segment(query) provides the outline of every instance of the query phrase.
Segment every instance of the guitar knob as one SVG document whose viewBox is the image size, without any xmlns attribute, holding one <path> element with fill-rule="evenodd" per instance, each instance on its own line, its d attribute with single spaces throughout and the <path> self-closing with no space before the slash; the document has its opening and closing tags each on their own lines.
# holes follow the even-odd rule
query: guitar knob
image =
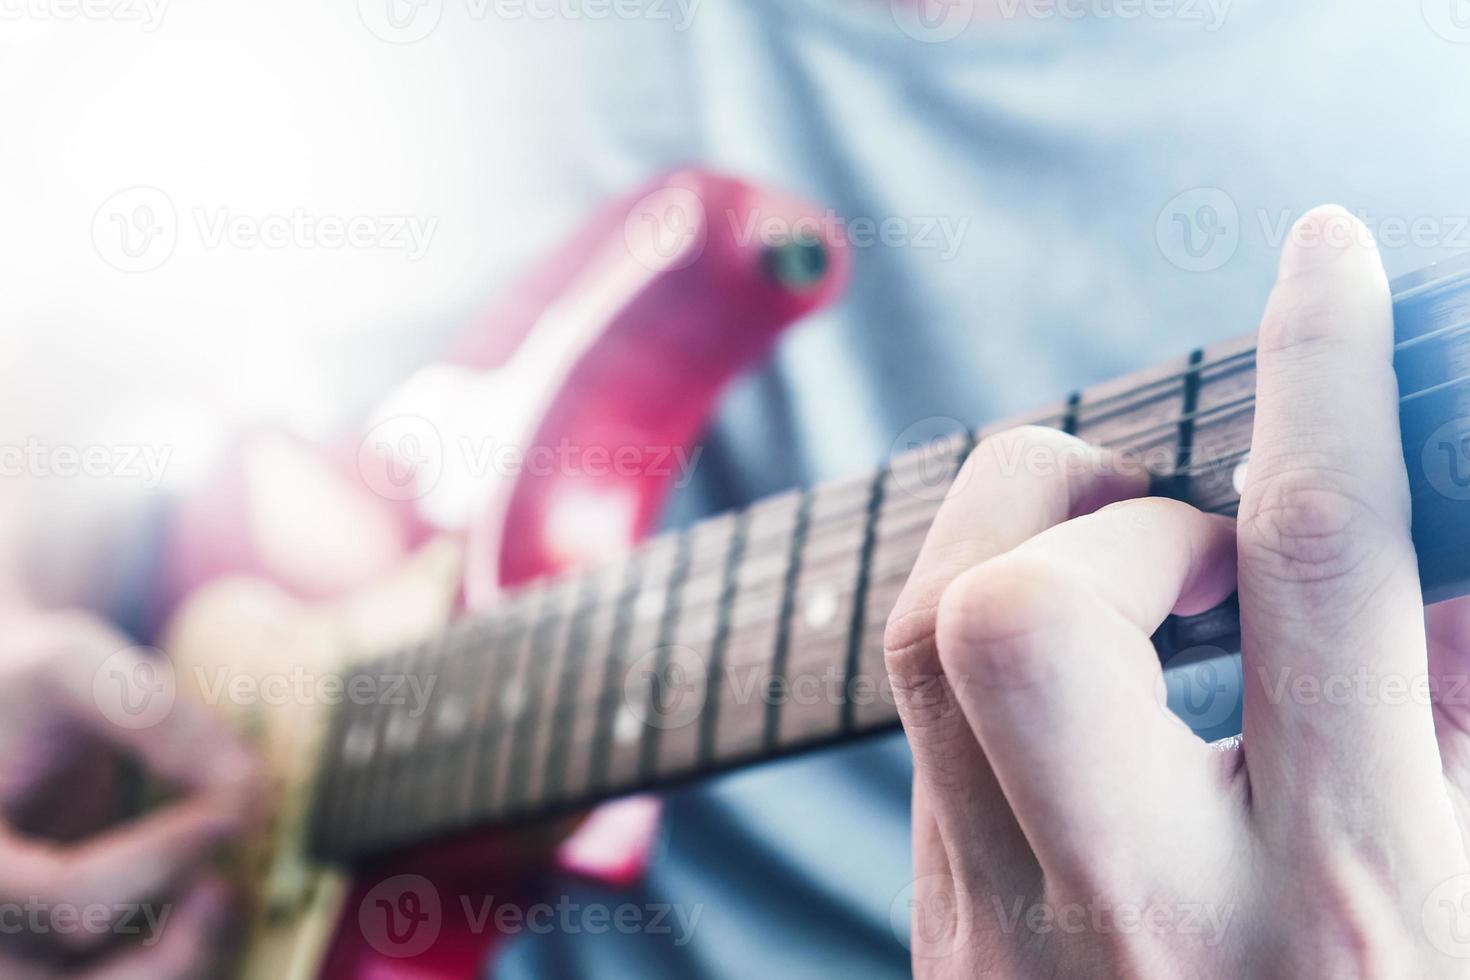
<svg viewBox="0 0 1470 980">
<path fill-rule="evenodd" d="M 799 237 L 785 243 L 767 247 L 762 256 L 762 269 L 770 280 L 787 289 L 797 291 L 808 289 L 821 282 L 829 267 L 829 257 L 826 247 L 818 240 L 806 237 Z"/>
</svg>

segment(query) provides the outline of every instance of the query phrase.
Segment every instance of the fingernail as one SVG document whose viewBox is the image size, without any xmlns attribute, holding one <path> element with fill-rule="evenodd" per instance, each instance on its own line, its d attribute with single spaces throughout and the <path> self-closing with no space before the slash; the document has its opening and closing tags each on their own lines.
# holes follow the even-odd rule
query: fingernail
<svg viewBox="0 0 1470 980">
<path fill-rule="evenodd" d="M 1359 249 L 1376 250 L 1377 246 L 1370 230 L 1355 216 L 1340 206 L 1330 205 L 1312 209 L 1293 225 L 1283 249 L 1279 265 L 1278 278 L 1283 279 L 1303 272 L 1327 267 Z"/>
</svg>

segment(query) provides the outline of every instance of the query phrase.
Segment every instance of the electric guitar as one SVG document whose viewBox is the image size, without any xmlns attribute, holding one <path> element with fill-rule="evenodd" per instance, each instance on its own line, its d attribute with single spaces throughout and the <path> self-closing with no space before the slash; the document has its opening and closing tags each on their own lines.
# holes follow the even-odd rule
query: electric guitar
<svg viewBox="0 0 1470 980">
<path fill-rule="evenodd" d="M 385 458 L 359 471 L 393 505 L 414 504 L 390 568 L 323 598 L 318 577 L 284 588 L 245 574 L 269 563 L 235 554 L 232 574 L 198 573 L 163 642 L 182 680 L 220 669 L 265 675 L 306 665 L 342 680 L 339 700 L 238 712 L 274 771 L 278 821 L 241 865 L 257 896 L 239 975 L 249 978 L 469 978 L 502 938 L 483 902 L 535 901 L 532 870 L 556 855 L 593 806 L 761 761 L 894 730 L 899 722 L 883 664 L 883 626 L 945 492 L 979 438 L 1021 424 L 1048 425 L 1137 456 L 1154 472 L 1154 490 L 1212 512 L 1234 514 L 1248 461 L 1254 404 L 1253 336 L 1197 351 L 1010 420 L 909 448 L 873 471 L 831 484 L 790 491 L 678 532 L 647 536 L 674 471 L 653 461 L 691 443 L 723 383 L 765 353 L 784 326 L 835 299 L 849 270 L 839 235 L 802 234 L 758 243 L 737 234 L 750 214 L 811 217 L 810 205 L 695 171 L 679 172 L 614 203 L 516 293 L 500 351 L 476 346 L 459 361 L 457 393 L 390 399 Z M 1470 592 L 1470 357 L 1470 258 L 1430 268 L 1393 284 L 1403 435 L 1422 581 L 1429 600 Z M 551 467 L 486 481 L 435 458 L 410 465 L 419 420 L 442 442 L 473 429 L 498 365 L 517 373 L 501 413 L 521 409 L 516 446 L 626 449 L 627 467 Z M 1231 603 L 1197 617 L 1169 619 L 1154 638 L 1162 660 L 1205 646 L 1229 652 L 1239 637 Z"/>
</svg>

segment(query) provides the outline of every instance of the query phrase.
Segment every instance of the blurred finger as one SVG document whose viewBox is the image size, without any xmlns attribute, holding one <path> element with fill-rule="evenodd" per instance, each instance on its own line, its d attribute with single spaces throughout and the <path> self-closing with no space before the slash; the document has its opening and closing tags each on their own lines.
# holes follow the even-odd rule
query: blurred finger
<svg viewBox="0 0 1470 980">
<path fill-rule="evenodd" d="M 192 888 L 158 925 L 158 933 L 146 936 L 140 944 L 113 953 L 102 962 L 77 974 L 78 980 L 189 980 L 208 975 L 210 964 L 220 955 L 219 942 L 229 923 L 230 904 L 227 889 L 218 881 L 205 881 Z"/>
<path fill-rule="evenodd" d="M 174 803 L 150 815 L 73 846 L 57 846 L 20 837 L 0 827 L 0 895 L 33 897 L 43 904 L 106 908 L 112 917 L 126 915 L 128 910 L 166 897 L 176 885 L 197 871 L 222 843 L 240 831 L 241 816 L 205 796 Z M 78 933 L 72 940 L 86 945 L 98 937 Z"/>
<path fill-rule="evenodd" d="M 32 931 L 0 951 L 0 977 L 10 980 L 168 980 L 206 976 L 211 965 L 218 961 L 230 922 L 231 904 L 226 886 L 213 879 L 196 882 L 178 901 L 151 903 L 134 909 L 124 922 L 99 923 L 86 905 L 75 903 L 38 908 L 38 914 L 27 921 Z M 101 938 L 76 939 L 78 933 Z M 23 944 L 28 952 L 16 949 Z"/>
</svg>

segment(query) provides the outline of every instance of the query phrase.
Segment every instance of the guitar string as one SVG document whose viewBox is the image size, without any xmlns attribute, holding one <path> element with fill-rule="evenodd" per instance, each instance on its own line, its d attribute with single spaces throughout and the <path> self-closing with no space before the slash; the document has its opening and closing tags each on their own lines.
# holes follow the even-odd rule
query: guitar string
<svg viewBox="0 0 1470 980">
<path fill-rule="evenodd" d="M 1150 388 L 1172 384 L 1197 373 L 1215 372 L 1227 368 L 1238 371 L 1255 365 L 1248 360 L 1256 354 L 1256 347 L 1246 349 L 1161 378 L 1139 384 L 1125 392 L 1082 403 L 1070 410 L 1059 413 L 1045 410 L 1036 415 L 1022 415 L 996 424 L 994 432 L 1025 425 L 1043 425 L 1050 422 L 1064 422 L 1074 414 L 1091 413 L 1086 419 L 1078 417 L 1078 426 L 1097 425 L 1097 408 L 1110 406 Z M 1142 440 L 1147 436 L 1169 434 L 1186 422 L 1243 414 L 1255 404 L 1255 396 L 1251 394 L 1226 402 L 1195 409 L 1126 433 L 1100 446 L 1124 454 L 1138 452 L 1149 447 Z M 1394 345 L 1396 351 L 1433 339 L 1438 339 L 1470 328 L 1470 319 L 1449 324 Z M 813 525 L 830 525 L 863 515 L 866 501 L 841 510 L 822 514 Z M 748 541 L 748 553 L 757 553 L 766 545 L 784 543 L 787 531 L 781 528 Z M 1158 479 L 1197 475 L 1223 463 L 1218 459 L 1205 463 L 1158 473 Z M 1173 397 L 1171 392 L 1136 400 L 1108 414 L 1114 416 L 1136 411 L 1163 397 Z M 1455 379 L 1441 385 L 1400 398 L 1401 404 L 1444 387 L 1460 383 L 1464 379 Z M 492 615 L 507 611 L 505 607 L 514 603 L 517 593 L 510 593 Z M 685 530 L 669 536 L 660 535 L 650 541 L 662 547 Z M 947 440 L 939 439 L 917 452 L 931 452 Z M 591 569 L 552 577 L 558 580 L 572 578 Z M 854 486 L 867 484 L 872 477 L 851 478 Z M 817 492 L 834 489 L 841 483 L 816 488 Z M 897 458 L 884 465 L 891 470 L 902 458 Z M 627 560 L 646 544 L 630 550 Z M 1208 381 L 1217 384 L 1226 374 Z M 949 441 L 961 441 L 956 435 Z M 714 519 L 726 519 L 727 513 Z"/>
<path fill-rule="evenodd" d="M 1143 439 L 1148 436 L 1170 434 L 1186 422 L 1207 420 L 1218 421 L 1250 410 L 1256 404 L 1254 393 L 1227 402 L 1195 409 L 1126 433 L 1099 446 L 1124 455 L 1141 452 L 1151 446 Z M 1165 480 L 1181 476 L 1193 477 L 1236 461 L 1242 453 L 1232 454 L 1158 473 L 1156 479 Z M 819 535 L 823 527 L 858 518 L 864 514 L 866 502 L 821 515 L 814 521 L 810 531 L 813 537 Z M 1202 372 L 1228 367 L 1237 370 L 1255 366 L 1242 360 L 1254 355 L 1257 348 L 1253 348 L 1203 363 L 1192 370 Z M 1064 421 L 1070 413 L 1044 412 L 1035 416 L 1022 416 L 997 424 L 996 431 L 1027 425 L 1040 425 L 1054 421 Z M 1395 350 L 1470 329 L 1470 319 L 1450 324 L 1396 345 Z M 752 539 L 747 545 L 747 553 L 758 553 L 767 545 L 779 545 L 786 540 L 787 529 L 781 528 Z M 1401 397 L 1400 404 L 1405 404 L 1443 389 L 1465 383 L 1463 376 Z M 1186 371 L 1140 385 L 1114 398 L 1181 380 L 1194 372 Z M 1138 410 L 1165 395 L 1158 395 L 1137 401 L 1112 413 L 1118 415 Z M 1077 412 L 1088 412 L 1102 402 L 1083 402 Z M 947 440 L 940 439 L 917 452 L 931 452 Z M 1078 421 L 1080 427 L 1097 424 L 1097 419 L 1089 417 Z M 555 579 L 570 579 L 581 573 L 555 576 Z M 666 544 L 662 535 L 655 539 L 661 545 Z M 872 478 L 863 476 L 862 483 L 866 484 Z M 505 611 L 498 607 L 490 616 Z M 1212 378 L 1209 383 L 1217 383 L 1221 378 Z M 949 441 L 960 441 L 959 437 L 949 437 Z M 716 563 L 720 560 L 715 556 L 709 560 Z M 911 493 L 907 496 L 923 498 Z M 779 572 L 772 579 L 779 578 Z"/>
<path fill-rule="evenodd" d="M 582 576 L 575 574 L 546 579 L 511 594 L 503 604 L 475 619 L 481 624 L 494 620 L 505 620 L 512 607 L 544 589 L 577 588 Z M 774 562 L 771 573 L 753 581 L 742 583 L 739 600 L 758 607 L 773 604 L 783 591 L 784 565 Z M 1225 412 L 1243 412 L 1254 404 L 1254 396 L 1247 397 L 1193 413 L 1182 413 L 1171 423 L 1151 426 L 1101 446 L 1115 452 L 1126 453 L 1143 449 L 1142 445 L 1120 445 L 1124 440 L 1135 440 L 1140 431 L 1146 433 L 1176 426 L 1186 418 Z M 715 586 L 704 590 L 712 593 L 696 602 L 685 604 L 681 618 L 686 621 L 713 611 L 719 604 L 717 573 L 706 573 L 685 579 L 684 589 Z M 1177 468 L 1158 474 L 1158 479 L 1167 480 L 1177 476 L 1195 477 L 1246 458 L 1251 450 L 1248 445 L 1236 451 L 1221 455 L 1204 463 Z M 939 501 L 911 494 L 906 508 L 885 512 L 885 523 L 891 523 L 896 518 L 938 509 Z M 1437 390 L 1470 382 L 1470 374 L 1402 396 L 1400 402 L 1405 403 Z M 778 617 L 768 615 L 734 622 L 731 627 L 749 632 L 773 625 Z M 885 535 L 884 543 L 895 547 L 907 534 L 927 534 L 930 516 L 898 535 Z M 853 509 L 821 516 L 820 525 L 832 525 L 858 515 L 862 510 Z M 754 548 L 748 547 L 747 553 L 758 549 L 763 542 L 786 543 L 788 533 L 784 529 L 756 540 Z M 1227 510 L 1237 504 L 1233 499 L 1206 509 L 1213 511 Z M 655 588 L 643 590 L 644 594 L 658 594 L 667 584 L 662 583 Z M 814 540 L 823 532 L 815 526 L 809 532 Z M 479 651 L 465 651 L 460 656 L 476 656 Z M 952 482 L 954 475 L 946 475 L 945 482 Z M 839 592 L 837 598 L 845 598 L 845 592 Z M 722 555 L 715 555 L 716 564 Z"/>
<path fill-rule="evenodd" d="M 1106 397 L 1062 413 L 1042 414 L 1029 424 L 1036 424 L 1046 421 L 1063 421 L 1070 417 L 1075 418 L 1086 410 L 1091 416 L 1084 424 L 1095 424 L 1099 408 L 1113 405 L 1146 390 L 1165 386 L 1194 374 L 1219 371 L 1225 367 L 1242 368 L 1255 365 L 1248 363 L 1256 352 L 1255 347 L 1203 363 L 1183 372 L 1140 384 L 1128 392 Z M 1119 443 L 1135 441 L 1145 435 L 1157 432 L 1169 432 L 1188 419 L 1217 415 L 1227 416 L 1234 411 L 1243 412 L 1254 404 L 1254 395 L 1182 414 L 1172 421 L 1157 423 L 1129 434 L 1113 442 L 1103 444 L 1104 448 L 1127 452 L 1130 448 Z M 1161 475 L 1162 480 L 1179 475 L 1193 476 L 1220 467 L 1223 463 L 1249 455 L 1249 445 L 1238 452 L 1198 465 L 1177 468 Z M 1470 327 L 1470 320 L 1445 326 L 1395 345 L 1395 352 L 1439 337 L 1443 337 Z M 1470 379 L 1460 377 L 1421 389 L 1398 399 L 1403 404 L 1464 383 Z M 490 615 L 499 620 L 517 604 L 514 600 L 525 594 L 527 590 L 518 590 Z M 870 581 L 870 587 L 889 582 L 894 577 L 907 574 L 907 570 L 899 568 Z M 822 516 L 822 524 L 833 524 L 850 516 L 846 511 Z M 1162 396 L 1135 402 L 1132 407 L 1121 408 L 1112 414 L 1124 414 Z M 566 667 L 581 666 L 586 656 L 566 657 Z M 742 591 L 759 593 L 767 583 L 757 580 Z M 731 663 L 727 669 L 737 670 L 744 666 L 759 666 L 760 660 L 749 663 Z M 1237 505 L 1237 501 L 1228 501 L 1209 510 L 1227 510 Z M 557 706 L 546 716 L 561 719 L 566 713 Z M 765 625 L 769 621 L 758 621 L 751 624 L 742 624 L 743 630 Z M 921 530 L 927 535 L 928 523 L 924 522 L 912 530 Z M 777 540 L 785 539 L 784 532 L 771 536 Z M 1028 424 L 1025 420 L 1018 420 L 1015 425 Z M 569 577 L 580 581 L 580 574 Z M 1144 447 L 1132 446 L 1133 452 Z"/>
</svg>

